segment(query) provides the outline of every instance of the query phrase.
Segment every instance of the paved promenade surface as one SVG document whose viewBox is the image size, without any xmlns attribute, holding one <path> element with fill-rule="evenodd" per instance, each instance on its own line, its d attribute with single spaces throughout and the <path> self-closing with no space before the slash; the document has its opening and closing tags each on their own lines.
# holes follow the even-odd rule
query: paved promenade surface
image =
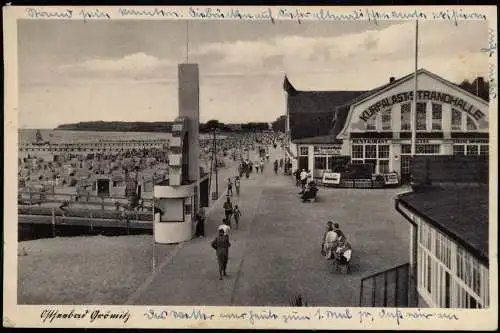
<svg viewBox="0 0 500 333">
<path fill-rule="evenodd" d="M 408 262 L 409 252 L 409 226 L 394 210 L 393 196 L 405 189 L 376 190 L 356 189 L 332 189 L 320 188 L 319 194 L 320 200 L 315 203 L 302 203 L 297 195 L 299 191 L 291 177 L 283 175 L 282 171 L 275 176 L 272 167 L 273 159 L 282 157 L 280 150 L 272 151 L 270 162 L 266 166 L 263 174 L 251 174 L 250 180 L 242 179 L 240 198 L 233 197 L 233 203 L 239 203 L 242 213 L 239 230 L 231 230 L 230 240 L 231 244 L 227 276 L 223 281 L 219 280 L 215 253 L 210 244 L 223 217 L 222 201 L 215 206 L 206 224 L 207 238 L 194 240 L 184 243 L 168 258 L 158 258 L 159 264 L 157 271 L 129 300 L 128 304 L 145 305 L 183 305 L 288 306 L 291 299 L 300 292 L 312 306 L 358 306 L 360 281 L 362 277 Z M 354 248 L 353 259 L 353 271 L 348 275 L 335 272 L 331 264 L 320 256 L 320 241 L 328 220 L 338 221 Z"/>
</svg>

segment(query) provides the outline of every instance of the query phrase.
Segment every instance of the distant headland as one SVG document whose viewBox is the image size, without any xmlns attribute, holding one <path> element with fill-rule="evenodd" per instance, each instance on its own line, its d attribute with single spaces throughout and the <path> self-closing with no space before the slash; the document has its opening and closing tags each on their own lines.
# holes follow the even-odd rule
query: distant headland
<svg viewBox="0 0 500 333">
<path fill-rule="evenodd" d="M 92 121 L 88 122 L 82 122 L 58 125 L 54 130 L 81 131 L 120 132 L 171 132 L 173 122 L 132 122 L 110 121 Z M 239 131 L 247 132 L 272 130 L 277 131 L 284 131 L 286 116 L 281 116 L 272 123 L 262 122 L 254 122 L 235 124 L 227 124 L 220 122 L 217 120 L 210 120 L 205 123 L 200 123 L 200 132 L 205 133 L 209 132 L 214 128 L 224 131 L 230 132 Z"/>
<path fill-rule="evenodd" d="M 171 132 L 173 122 L 130 122 L 108 121 L 92 121 L 90 122 L 83 122 L 67 124 L 62 124 L 56 127 L 54 130 L 88 131 L 97 131 L 130 132 Z"/>
</svg>

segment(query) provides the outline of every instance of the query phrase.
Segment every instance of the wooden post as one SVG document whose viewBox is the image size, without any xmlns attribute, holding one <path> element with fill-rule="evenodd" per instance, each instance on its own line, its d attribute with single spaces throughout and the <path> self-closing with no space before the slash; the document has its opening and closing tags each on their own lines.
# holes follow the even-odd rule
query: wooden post
<svg viewBox="0 0 500 333">
<path fill-rule="evenodd" d="M 130 235 L 130 219 L 131 215 L 130 212 L 127 211 L 126 214 L 126 221 L 127 231 L 127 235 Z"/>
<path fill-rule="evenodd" d="M 52 215 L 52 237 L 55 238 L 56 236 L 56 231 L 55 210 L 53 207 L 51 211 Z"/>
<path fill-rule="evenodd" d="M 93 219 L 92 213 L 93 212 L 89 211 L 89 219 L 90 227 L 90 231 L 93 232 L 93 224 L 92 217 Z"/>
</svg>

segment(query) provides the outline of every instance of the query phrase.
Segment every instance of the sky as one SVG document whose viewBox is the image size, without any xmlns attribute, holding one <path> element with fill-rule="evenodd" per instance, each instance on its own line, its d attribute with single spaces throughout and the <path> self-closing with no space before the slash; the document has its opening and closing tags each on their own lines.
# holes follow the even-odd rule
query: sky
<svg viewBox="0 0 500 333">
<path fill-rule="evenodd" d="M 215 119 L 227 123 L 250 122 L 269 122 L 286 113 L 286 95 L 282 88 L 285 73 L 297 90 L 368 90 L 387 82 L 391 76 L 398 78 L 414 71 L 414 22 L 387 22 L 376 25 L 368 22 L 309 22 L 277 21 L 275 25 L 269 22 L 233 21 L 94 21 L 18 20 L 19 128 L 53 128 L 60 124 L 84 121 L 173 121 L 178 114 L 177 83 L 177 64 L 186 62 L 186 53 L 190 63 L 200 64 L 200 122 Z M 419 66 L 456 83 L 480 76 L 488 77 L 488 55 L 479 49 L 487 47 L 487 26 L 485 22 L 464 22 L 456 26 L 447 22 L 427 22 L 419 22 Z M 189 30 L 189 44 L 186 37 Z"/>
</svg>

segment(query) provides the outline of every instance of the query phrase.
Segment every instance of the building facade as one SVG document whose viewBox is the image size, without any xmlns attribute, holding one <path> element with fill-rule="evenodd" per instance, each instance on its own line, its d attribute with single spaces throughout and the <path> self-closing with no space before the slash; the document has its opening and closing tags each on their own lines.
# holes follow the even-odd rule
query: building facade
<svg viewBox="0 0 500 333">
<path fill-rule="evenodd" d="M 489 262 L 489 225 L 490 215 L 489 194 L 490 190 L 489 177 L 489 157 L 483 156 L 416 156 L 412 162 L 412 176 L 413 180 L 412 191 L 398 195 L 395 200 L 396 209 L 411 225 L 410 263 L 413 288 L 418 296 L 417 306 L 439 308 L 486 308 L 490 305 Z"/>
<path fill-rule="evenodd" d="M 490 284 L 488 252 L 488 190 L 479 188 L 463 189 L 461 203 L 455 190 L 430 189 L 422 192 L 412 192 L 401 195 L 396 199 L 396 208 L 412 225 L 412 243 L 411 250 L 412 281 L 418 297 L 417 302 L 417 307 L 446 308 L 488 308 L 490 304 Z M 479 218 L 472 218 L 470 213 L 475 214 Z M 466 201 L 473 203 L 467 206 Z"/>
<path fill-rule="evenodd" d="M 384 174 L 396 172 L 403 181 L 407 180 L 410 174 L 411 134 L 411 118 L 413 103 L 414 73 L 398 79 L 390 78 L 389 83 L 366 92 L 304 92 L 295 90 L 286 78 L 288 127 L 290 132 L 289 156 L 292 157 L 293 169 L 308 169 L 312 171 L 315 179 L 320 180 L 324 172 L 335 172 L 335 167 L 346 163 L 371 165 L 372 174 Z M 489 113 L 488 102 L 462 89 L 456 85 L 421 68 L 417 72 L 416 141 L 416 155 L 488 155 L 489 147 Z M 312 102 L 305 100 L 306 95 L 308 100 L 316 98 L 318 100 L 325 99 L 330 105 L 317 112 L 325 102 L 320 101 Z"/>
</svg>

